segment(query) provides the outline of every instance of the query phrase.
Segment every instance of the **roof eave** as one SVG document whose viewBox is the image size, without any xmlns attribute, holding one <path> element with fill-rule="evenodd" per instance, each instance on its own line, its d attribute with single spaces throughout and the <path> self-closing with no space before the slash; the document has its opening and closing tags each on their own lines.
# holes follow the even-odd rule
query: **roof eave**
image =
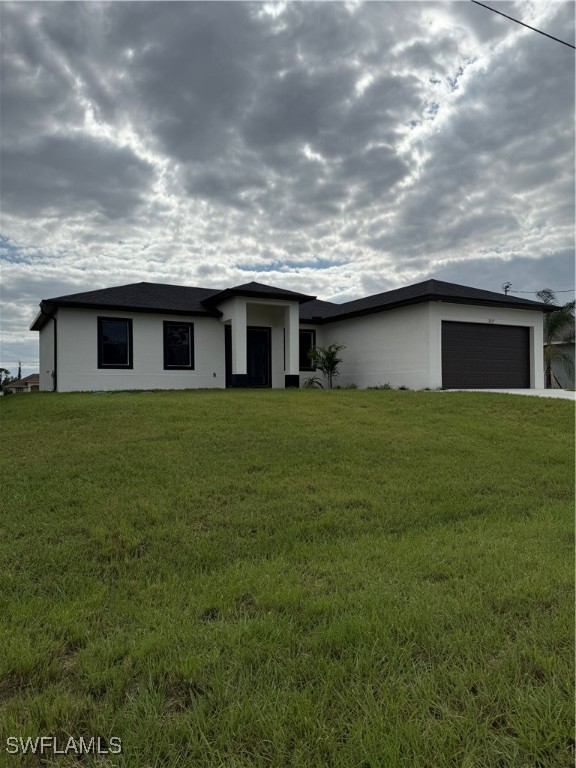
<svg viewBox="0 0 576 768">
<path fill-rule="evenodd" d="M 259 291 L 254 291 L 247 289 L 236 290 L 234 289 L 226 289 L 201 301 L 204 306 L 215 306 L 230 298 L 237 296 L 248 298 L 297 302 L 301 304 L 317 299 L 315 296 L 309 296 L 301 294 L 278 293 Z"/>
<path fill-rule="evenodd" d="M 79 302 L 58 302 L 56 306 L 62 308 L 66 308 L 96 310 L 108 310 L 120 312 L 130 312 L 160 314 L 218 318 L 222 317 L 222 312 L 216 309 L 197 310 L 185 309 L 154 308 L 138 307 L 126 305 L 108 304 L 105 303 L 91 304 Z"/>
<path fill-rule="evenodd" d="M 36 316 L 34 320 L 30 326 L 30 330 L 39 331 L 43 329 L 49 319 L 53 318 L 57 309 L 57 305 L 50 301 L 46 300 L 42 300 L 40 303 L 40 311 Z"/>
<path fill-rule="evenodd" d="M 431 294 L 424 296 L 392 302 L 388 304 L 365 308 L 349 312 L 340 313 L 313 321 L 319 324 L 324 324 L 382 312 L 407 306 L 429 302 L 438 302 L 479 306 L 492 306 L 498 308 L 518 309 L 547 312 L 554 311 L 555 308 L 549 305 L 537 303 L 527 304 L 516 302 L 507 302 L 494 300 L 462 298 L 442 295 Z"/>
<path fill-rule="evenodd" d="M 45 315 L 41 311 L 37 313 L 37 314 L 29 327 L 29 330 L 34 331 L 39 331 L 43 328 L 46 323 Z"/>
</svg>

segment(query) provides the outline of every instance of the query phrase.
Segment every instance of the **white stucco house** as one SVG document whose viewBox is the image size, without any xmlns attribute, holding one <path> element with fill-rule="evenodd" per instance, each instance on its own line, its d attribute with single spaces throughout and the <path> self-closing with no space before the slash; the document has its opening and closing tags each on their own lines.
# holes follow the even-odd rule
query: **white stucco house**
<svg viewBox="0 0 576 768">
<path fill-rule="evenodd" d="M 39 313 L 30 328 L 40 333 L 40 390 L 61 392 L 84 391 L 245 387 L 298 387 L 312 374 L 307 354 L 310 348 L 337 342 L 345 345 L 338 383 L 362 388 L 386 383 L 413 388 L 543 388 L 543 313 L 554 309 L 551 305 L 436 280 L 428 281 L 341 304 L 319 300 L 315 297 L 255 282 L 220 290 L 143 282 L 42 300 Z"/>
</svg>

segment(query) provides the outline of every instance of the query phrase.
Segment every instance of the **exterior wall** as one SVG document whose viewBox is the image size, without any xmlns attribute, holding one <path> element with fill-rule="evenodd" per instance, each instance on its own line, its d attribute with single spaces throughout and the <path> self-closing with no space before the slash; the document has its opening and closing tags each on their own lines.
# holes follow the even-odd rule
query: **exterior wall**
<svg viewBox="0 0 576 768">
<path fill-rule="evenodd" d="M 477 323 L 492 323 L 503 325 L 516 325 L 530 328 L 530 388 L 544 389 L 543 364 L 543 313 L 538 311 L 469 305 L 453 304 L 442 302 L 430 302 L 426 305 L 429 313 L 429 337 L 430 359 L 429 388 L 438 388 L 442 386 L 442 368 L 441 325 L 443 320 Z"/>
<path fill-rule="evenodd" d="M 440 302 L 428 302 L 319 326 L 317 328 L 317 344 L 322 347 L 332 343 L 343 343 L 347 347 L 342 352 L 343 363 L 339 366 L 340 374 L 335 381 L 338 386 L 356 385 L 361 388 L 387 383 L 395 387 L 405 385 L 413 389 L 442 388 L 442 359 L 441 336 L 443 320 L 525 326 L 530 328 L 531 388 L 544 387 L 542 346 L 543 330 L 543 314 L 537 311 L 455 304 Z M 301 384 L 313 373 L 301 372 Z"/>
<path fill-rule="evenodd" d="M 54 320 L 49 320 L 39 333 L 39 375 L 40 391 L 53 391 L 54 384 L 53 373 L 55 368 L 54 353 Z"/>
<path fill-rule="evenodd" d="M 57 368 L 57 391 L 132 390 L 149 389 L 223 388 L 225 384 L 225 357 L 224 324 L 227 312 L 222 319 L 114 311 L 60 308 L 57 315 L 58 361 L 54 366 L 54 323 L 50 320 L 40 332 L 40 389 L 51 392 L 53 385 L 52 371 Z M 316 344 L 323 346 L 336 342 L 345 344 L 337 386 L 353 384 L 361 388 L 388 383 L 396 387 L 404 385 L 414 389 L 442 387 L 441 329 L 443 320 L 525 326 L 530 328 L 531 362 L 531 388 L 543 388 L 543 314 L 538 311 L 430 302 L 354 318 L 324 325 L 304 324 L 300 328 L 316 328 Z M 272 387 L 283 388 L 290 361 L 285 360 L 285 327 L 287 335 L 292 302 L 260 302 L 248 300 L 245 305 L 246 325 L 272 327 Z M 133 370 L 97 369 L 97 317 L 131 318 L 133 326 Z M 163 325 L 165 321 L 193 322 L 195 371 L 163 370 Z M 301 384 L 315 373 L 302 370 L 299 374 Z"/>
<path fill-rule="evenodd" d="M 271 299 L 261 300 L 243 297 L 234 297 L 222 303 L 219 308 L 223 314 L 220 323 L 230 323 L 232 331 L 232 365 L 234 374 L 245 374 L 247 369 L 246 364 L 246 326 L 271 327 L 271 352 L 272 388 L 285 388 L 285 375 L 293 372 L 297 376 L 298 366 L 298 325 L 299 308 L 298 303 Z M 296 343 L 290 347 L 291 336 L 296 337 Z"/>
<path fill-rule="evenodd" d="M 5 390 L 10 390 L 11 392 L 16 394 L 25 393 L 30 393 L 34 392 L 39 391 L 39 386 L 34 384 L 28 384 L 21 386 L 7 386 Z"/>
<path fill-rule="evenodd" d="M 319 326 L 317 330 L 317 345 L 324 346 L 334 343 L 343 343 L 347 347 L 342 352 L 343 363 L 339 367 L 340 374 L 334 384 L 341 387 L 353 384 L 361 388 L 389 383 L 393 386 L 407 385 L 411 388 L 424 388 L 429 386 L 429 358 L 428 349 L 429 337 L 428 328 L 429 314 L 427 304 L 420 304 Z M 304 379 L 313 374 L 307 373 L 300 376 Z"/>
<path fill-rule="evenodd" d="M 104 310 L 67 309 L 60 308 L 58 312 L 58 392 L 75 391 L 210 388 L 221 388 L 225 386 L 224 328 L 219 319 L 187 316 L 138 313 Z M 133 370 L 97 369 L 97 317 L 116 317 L 133 319 Z M 193 322 L 194 326 L 194 355 L 195 367 L 194 371 L 164 370 L 163 345 L 163 321 Z M 43 362 L 41 341 L 41 359 L 42 371 L 48 367 Z"/>
</svg>

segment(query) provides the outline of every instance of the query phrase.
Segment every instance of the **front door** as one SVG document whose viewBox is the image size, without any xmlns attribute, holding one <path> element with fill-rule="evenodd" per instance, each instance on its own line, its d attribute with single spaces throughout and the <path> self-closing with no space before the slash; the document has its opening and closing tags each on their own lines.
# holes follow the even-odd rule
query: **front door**
<svg viewBox="0 0 576 768">
<path fill-rule="evenodd" d="M 271 329 L 266 327 L 247 327 L 247 387 L 263 388 L 271 387 Z"/>
<path fill-rule="evenodd" d="M 232 335 L 230 326 L 225 326 L 225 363 L 226 387 L 237 386 L 243 386 L 257 388 L 271 387 L 271 329 L 267 327 L 261 327 L 247 326 L 247 376 L 238 378 L 243 382 L 234 384 L 232 374 Z"/>
</svg>

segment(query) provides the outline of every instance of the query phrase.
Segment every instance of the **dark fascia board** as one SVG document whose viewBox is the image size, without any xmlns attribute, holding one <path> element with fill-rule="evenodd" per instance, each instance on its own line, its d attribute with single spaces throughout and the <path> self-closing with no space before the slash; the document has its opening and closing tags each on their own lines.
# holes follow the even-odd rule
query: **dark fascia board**
<svg viewBox="0 0 576 768">
<path fill-rule="evenodd" d="M 28 330 L 35 331 L 40 331 L 45 325 L 47 321 L 46 315 L 41 312 L 39 312 L 35 317 L 30 326 Z"/>
<path fill-rule="evenodd" d="M 226 289 L 201 301 L 204 306 L 214 306 L 222 302 L 231 297 L 238 296 L 249 298 L 266 299 L 274 299 L 284 301 L 296 301 L 300 304 L 316 299 L 316 296 L 309 296 L 302 294 L 274 292 L 256 291 L 248 289 Z"/>
<path fill-rule="evenodd" d="M 47 322 L 47 317 L 52 316 L 58 308 L 68 308 L 92 310 L 96 311 L 103 310 L 109 310 L 119 312 L 149 313 L 154 314 L 218 318 L 222 317 L 222 312 L 216 309 L 196 310 L 179 310 L 163 308 L 154 308 L 136 307 L 125 305 L 111 304 L 101 303 L 93 304 L 78 302 L 56 302 L 43 300 L 40 305 L 41 311 L 32 324 L 29 330 L 41 330 Z"/>
<path fill-rule="evenodd" d="M 40 302 L 40 311 L 36 316 L 30 327 L 30 330 L 39 331 L 45 326 L 49 319 L 53 319 L 57 310 L 57 306 L 53 303 L 43 300 Z"/>
<path fill-rule="evenodd" d="M 446 303 L 494 307 L 498 308 L 519 309 L 534 311 L 551 312 L 557 310 L 558 306 L 541 303 L 526 304 L 514 302 L 505 302 L 477 299 L 461 298 L 434 294 L 430 294 L 372 307 L 368 307 L 353 311 L 339 313 L 317 320 L 304 320 L 300 322 L 311 323 L 321 325 L 378 313 L 406 306 L 434 301 Z"/>
</svg>

